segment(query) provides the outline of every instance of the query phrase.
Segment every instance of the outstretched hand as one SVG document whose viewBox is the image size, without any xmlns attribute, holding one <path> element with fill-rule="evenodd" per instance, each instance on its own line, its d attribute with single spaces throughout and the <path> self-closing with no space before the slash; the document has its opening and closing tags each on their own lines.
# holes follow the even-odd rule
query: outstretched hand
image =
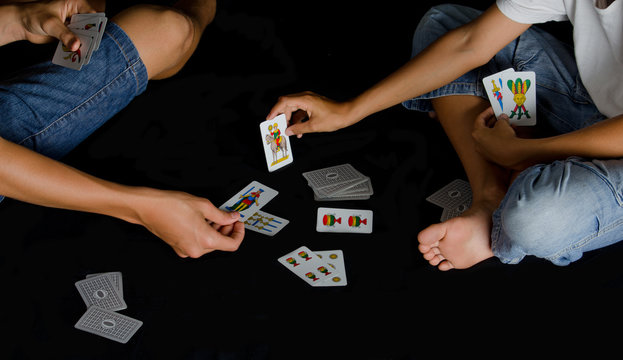
<svg viewBox="0 0 623 360">
<path fill-rule="evenodd" d="M 280 97 L 265 119 L 271 119 L 280 114 L 285 114 L 287 120 L 289 125 L 285 132 L 287 136 L 296 135 L 300 138 L 304 133 L 319 132 L 331 132 L 349 126 L 357 121 L 350 113 L 350 106 L 348 102 L 340 103 L 332 100 L 312 92 L 304 92 Z M 301 121 L 305 119 L 306 117 L 307 121 Z"/>
</svg>

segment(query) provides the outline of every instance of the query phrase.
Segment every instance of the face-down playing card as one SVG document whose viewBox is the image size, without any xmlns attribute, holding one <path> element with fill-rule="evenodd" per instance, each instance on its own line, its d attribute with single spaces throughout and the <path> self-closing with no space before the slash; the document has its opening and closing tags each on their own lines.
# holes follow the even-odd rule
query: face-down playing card
<svg viewBox="0 0 623 360">
<path fill-rule="evenodd" d="M 240 213 L 241 219 L 245 219 L 261 208 L 276 196 L 278 192 L 271 188 L 256 181 L 252 181 L 252 182 L 218 208 L 227 211 L 236 211 Z"/>
<path fill-rule="evenodd" d="M 293 156 L 290 144 L 289 137 L 285 135 L 285 130 L 287 126 L 287 121 L 284 114 L 280 114 L 274 118 L 260 123 L 260 129 L 266 161 L 269 172 L 271 172 L 283 167 L 293 162 Z"/>
</svg>

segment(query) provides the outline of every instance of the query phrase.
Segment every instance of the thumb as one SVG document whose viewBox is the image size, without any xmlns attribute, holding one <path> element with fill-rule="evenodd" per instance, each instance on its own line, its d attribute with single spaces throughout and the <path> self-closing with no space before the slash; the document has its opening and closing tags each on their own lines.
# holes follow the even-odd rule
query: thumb
<svg viewBox="0 0 623 360">
<path fill-rule="evenodd" d="M 44 22 L 43 29 L 45 33 L 51 36 L 60 40 L 66 47 L 72 51 L 76 51 L 80 48 L 81 44 L 79 37 L 66 27 L 64 23 L 59 19 L 53 17 Z"/>
<path fill-rule="evenodd" d="M 230 212 L 224 211 L 215 207 L 211 202 L 203 211 L 204 217 L 209 220 L 217 224 L 222 225 L 226 225 L 234 223 L 240 219 L 240 212 Z"/>
</svg>

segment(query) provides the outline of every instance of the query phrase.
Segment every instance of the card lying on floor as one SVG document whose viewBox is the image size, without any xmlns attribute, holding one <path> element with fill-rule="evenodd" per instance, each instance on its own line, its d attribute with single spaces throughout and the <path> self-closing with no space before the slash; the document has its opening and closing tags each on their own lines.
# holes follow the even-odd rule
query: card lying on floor
<svg viewBox="0 0 623 360">
<path fill-rule="evenodd" d="M 244 221 L 245 228 L 253 231 L 268 235 L 269 236 L 273 236 L 287 225 L 289 222 L 288 220 L 258 210 L 250 216 Z"/>
<path fill-rule="evenodd" d="M 471 206 L 472 196 L 471 187 L 467 181 L 460 179 L 455 179 L 425 199 L 428 201 L 443 208 L 442 215 L 440 221 L 445 221 L 451 218 L 459 216 L 461 214 Z"/>
<path fill-rule="evenodd" d="M 95 306 L 91 306 L 83 315 L 74 326 L 77 329 L 81 330 L 101 336 L 121 343 L 126 343 L 142 325 L 143 323 L 140 321 L 118 313 Z"/>
<path fill-rule="evenodd" d="M 76 51 L 72 51 L 63 45 L 60 40 L 58 44 L 52 60 L 52 63 L 73 69 L 80 70 L 85 65 L 89 63 L 94 51 L 98 50 L 107 23 L 107 19 L 104 13 L 91 13 L 87 14 L 77 14 L 73 15 L 70 22 L 67 27 L 78 36 L 81 42 L 80 48 Z"/>
<path fill-rule="evenodd" d="M 256 181 L 252 181 L 252 182 L 218 208 L 227 211 L 240 211 L 241 219 L 245 219 L 260 209 L 276 196 L 278 192 Z"/>
<path fill-rule="evenodd" d="M 372 228 L 373 212 L 369 210 L 331 208 L 319 207 L 317 211 L 317 218 L 316 231 L 321 232 L 359 233 L 372 233 Z"/>
<path fill-rule="evenodd" d="M 335 286 L 346 285 L 345 279 L 340 271 L 336 267 L 329 264 L 329 263 L 312 252 L 309 248 L 303 246 L 279 258 L 278 261 L 304 281 L 313 286 Z"/>
<path fill-rule="evenodd" d="M 344 258 L 342 250 L 327 250 L 323 251 L 317 251 L 313 252 L 322 260 L 325 261 L 340 274 L 332 277 L 330 281 L 324 282 L 323 286 L 342 286 L 347 285 L 346 271 Z"/>
<path fill-rule="evenodd" d="M 127 307 L 125 302 L 111 278 L 107 273 L 94 276 L 76 282 L 75 285 L 87 307 L 93 306 L 94 305 L 104 309 L 113 311 L 125 309 Z"/>
<path fill-rule="evenodd" d="M 274 118 L 260 123 L 260 131 L 268 169 L 271 172 L 283 167 L 293 162 L 293 156 L 290 144 L 289 137 L 285 135 L 285 130 L 287 127 L 287 122 L 286 117 L 283 113 Z"/>
<path fill-rule="evenodd" d="M 534 72 L 516 72 L 511 68 L 505 70 L 484 78 L 483 83 L 488 97 L 496 117 L 498 117 L 503 113 L 508 115 L 511 124 L 519 126 L 531 126 L 536 124 L 536 81 Z"/>
<path fill-rule="evenodd" d="M 314 199 L 318 201 L 357 200 L 362 200 L 369 199 L 373 192 L 372 186 L 370 178 L 357 171 L 353 166 L 347 163 L 306 172 L 302 174 L 314 192 Z"/>
</svg>

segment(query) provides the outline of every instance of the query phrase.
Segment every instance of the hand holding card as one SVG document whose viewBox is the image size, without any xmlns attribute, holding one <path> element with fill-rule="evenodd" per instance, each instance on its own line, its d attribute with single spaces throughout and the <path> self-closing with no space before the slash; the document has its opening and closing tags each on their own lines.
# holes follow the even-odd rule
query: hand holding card
<svg viewBox="0 0 623 360">
<path fill-rule="evenodd" d="M 483 84 L 492 107 L 497 118 L 503 113 L 507 115 L 512 125 L 523 126 L 532 126 L 536 124 L 536 86 L 535 73 L 530 71 L 524 72 L 516 72 L 511 68 L 499 72 L 491 75 L 483 79 Z"/>
<path fill-rule="evenodd" d="M 72 16 L 71 21 L 68 25 L 68 28 L 77 35 L 81 43 L 80 47 L 76 50 L 72 50 L 67 47 L 60 41 L 59 42 L 52 60 L 52 63 L 76 70 L 80 70 L 85 65 L 89 63 L 94 51 L 98 49 L 104 32 L 107 21 L 104 13 L 94 13 L 92 14 L 76 14 Z"/>
</svg>

